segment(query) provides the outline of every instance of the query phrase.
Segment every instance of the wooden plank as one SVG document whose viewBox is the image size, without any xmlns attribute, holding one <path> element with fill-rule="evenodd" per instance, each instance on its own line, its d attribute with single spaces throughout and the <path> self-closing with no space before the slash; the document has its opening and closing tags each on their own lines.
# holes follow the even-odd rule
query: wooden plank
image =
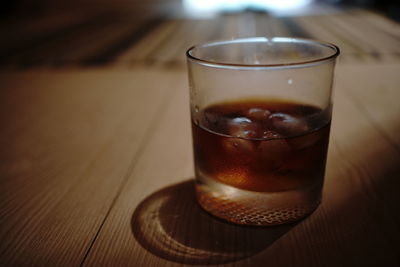
<svg viewBox="0 0 400 267">
<path fill-rule="evenodd" d="M 364 9 L 355 9 L 357 10 L 352 10 L 350 13 L 351 16 L 356 17 L 368 23 L 369 26 L 379 29 L 378 31 L 379 31 L 385 34 L 387 39 L 388 35 L 392 38 L 399 40 L 400 38 L 400 24 L 397 22 L 393 20 L 387 18 L 381 14 L 368 10 Z"/>
<path fill-rule="evenodd" d="M 328 23 L 325 23 L 323 19 L 316 17 L 298 17 L 294 19 L 300 26 L 304 28 L 316 39 L 317 39 L 333 43 L 339 46 L 342 52 L 341 59 L 342 62 L 358 62 L 366 60 L 366 56 L 363 50 L 362 52 L 357 45 L 353 43 L 351 38 L 349 39 L 345 36 L 343 39 L 343 33 L 338 32 L 331 26 L 327 27 Z"/>
<path fill-rule="evenodd" d="M 146 59 L 149 60 L 157 65 L 161 65 L 174 60 L 173 56 L 176 54 L 179 49 L 179 44 L 186 39 L 187 41 L 187 34 L 200 26 L 194 21 L 188 20 L 184 20 L 178 26 L 174 32 L 172 32 L 168 39 L 165 40 L 162 45 L 157 50 L 153 50 L 153 53 Z M 184 51 L 181 52 L 184 53 Z"/>
<path fill-rule="evenodd" d="M 170 58 L 166 63 L 170 65 L 185 64 L 186 60 L 186 56 L 185 53 L 188 48 L 194 45 L 197 45 L 208 41 L 223 40 L 225 34 L 224 29 L 227 25 L 227 20 L 224 16 L 220 18 L 211 19 L 205 20 L 198 20 L 195 24 L 195 28 L 188 27 L 181 37 L 176 40 L 176 46 L 174 51 L 171 51 Z"/>
<path fill-rule="evenodd" d="M 346 14 L 347 15 L 337 16 L 337 20 L 343 17 L 345 24 L 349 25 L 349 28 L 353 28 L 358 30 L 358 36 L 364 40 L 362 41 L 368 43 L 373 46 L 382 53 L 400 53 L 400 27 L 397 25 L 387 26 L 383 28 L 369 21 L 368 16 L 357 15 L 351 14 L 352 15 Z M 394 34 L 385 32 L 387 30 L 394 29 L 392 28 L 397 28 L 397 34 L 399 37 L 394 36 Z M 372 13 L 370 17 L 373 17 Z M 355 33 L 357 31 L 352 31 Z M 390 29 L 387 28 L 390 27 Z"/>
<path fill-rule="evenodd" d="M 164 266 L 165 260 L 155 257 L 140 246 L 132 235 L 131 228 L 131 219 L 136 206 L 145 198 L 156 190 L 193 177 L 192 156 L 190 133 L 188 90 L 186 84 L 186 74 L 182 73 L 179 77 L 180 85 L 170 88 L 174 101 L 169 103 L 168 109 L 162 116 L 159 123 L 149 137 L 151 141 L 143 152 L 124 189 L 103 228 L 86 261 L 86 265 L 105 265 L 122 266 L 127 264 L 131 265 L 152 266 L 157 263 Z"/>
<path fill-rule="evenodd" d="M 347 35 L 349 39 L 352 39 L 355 44 L 364 50 L 368 57 L 368 61 L 373 62 L 382 62 L 389 63 L 399 61 L 396 56 L 399 52 L 399 41 L 393 39 L 388 35 L 381 32 L 374 27 L 371 27 L 365 20 L 361 20 L 357 17 L 346 15 L 337 15 L 335 16 L 328 16 L 323 19 L 329 22 L 329 21 L 345 35 Z"/>
<path fill-rule="evenodd" d="M 273 27 L 272 22 L 272 17 L 267 15 L 268 14 L 257 14 L 253 17 L 255 17 L 256 36 L 261 36 L 270 37 L 279 36 L 276 32 L 275 33 Z"/>
<path fill-rule="evenodd" d="M 144 37 L 162 22 L 162 18 L 154 18 L 147 21 L 139 23 L 138 21 L 130 25 L 130 32 L 121 36 L 118 36 L 118 38 L 114 35 L 112 39 L 110 37 L 110 42 L 100 50 L 96 51 L 96 53 L 91 55 L 87 55 L 82 61 L 85 65 L 90 65 L 109 64 L 117 58 L 121 54 L 126 50 L 133 46 L 138 41 Z M 112 35 L 111 33 L 108 35 Z"/>
<path fill-rule="evenodd" d="M 186 85 L 179 85 L 185 88 L 175 88 L 177 94 L 161 120 L 158 128 L 151 137 L 151 141 L 142 154 L 128 181 L 104 225 L 84 265 L 89 266 L 107 265 L 122 266 L 130 265 L 151 266 L 184 266 L 188 264 L 230 266 L 276 266 L 358 266 L 383 264 L 390 267 L 398 264 L 399 215 L 394 211 L 398 209 L 399 197 L 395 189 L 399 186 L 400 161 L 399 153 L 346 94 L 347 86 L 351 86 L 352 72 L 348 69 L 337 75 L 342 82 L 336 93 L 331 147 L 329 156 L 323 205 L 312 215 L 298 224 L 277 228 L 246 228 L 223 223 L 203 213 L 194 203 L 192 190 L 187 179 L 191 177 L 190 139 Z M 180 121 L 172 127 L 170 121 Z M 180 180 L 184 183 L 172 185 Z"/>
<path fill-rule="evenodd" d="M 166 85 L 174 87 L 176 77 L 170 73 L 166 74 L 149 71 L 131 70 L 119 72 L 92 71 L 5 73 L 1 75 L 2 90 L 0 100 L 0 214 L 0 259 L 1 265 L 12 266 L 76 266 L 80 264 L 101 226 L 125 180 L 126 176 L 135 164 L 137 156 L 146 144 L 147 138 L 163 111 L 164 102 L 169 99 L 169 93 L 166 89 Z"/>
<path fill-rule="evenodd" d="M 400 82 L 400 64 L 376 64 L 372 65 L 365 65 L 349 66 L 345 65 L 340 68 L 340 75 L 345 75 L 350 72 L 352 76 L 346 79 L 345 90 L 346 95 L 352 100 L 357 107 L 370 121 L 392 145 L 400 151 L 400 135 L 399 137 L 400 127 L 399 119 L 400 111 L 400 106 L 398 103 L 400 96 L 399 86 Z M 344 79 L 337 79 L 338 86 L 342 86 Z M 378 78 L 370 78 L 372 77 L 380 77 Z"/>
<path fill-rule="evenodd" d="M 328 16 L 321 18 L 328 24 L 332 25 L 339 32 L 343 34 L 346 38 L 351 39 L 354 46 L 356 46 L 363 51 L 368 54 L 377 54 L 376 47 L 372 46 L 369 42 L 376 43 L 377 40 L 370 35 L 372 34 L 364 34 L 365 30 L 357 25 L 346 20 L 348 16 L 343 15 L 339 16 Z"/>
<path fill-rule="evenodd" d="M 271 31 L 274 33 L 273 36 L 283 37 L 288 36 L 290 36 L 290 33 L 286 26 L 278 19 L 273 17 L 270 20 Z"/>
<path fill-rule="evenodd" d="M 129 63 L 135 62 L 143 63 L 146 57 L 151 57 L 152 52 L 159 46 L 163 44 L 164 42 L 171 34 L 176 28 L 178 26 L 179 22 L 175 20 L 166 21 L 153 31 L 147 35 L 135 45 L 131 48 L 127 50 L 116 59 L 116 65 L 129 65 Z"/>
</svg>

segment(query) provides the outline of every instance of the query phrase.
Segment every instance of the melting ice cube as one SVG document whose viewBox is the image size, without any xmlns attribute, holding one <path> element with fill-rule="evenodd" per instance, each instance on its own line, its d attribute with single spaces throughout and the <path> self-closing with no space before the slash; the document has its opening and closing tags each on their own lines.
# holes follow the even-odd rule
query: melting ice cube
<svg viewBox="0 0 400 267">
<path fill-rule="evenodd" d="M 287 154 L 291 152 L 291 149 L 289 145 L 286 141 L 285 139 L 271 139 L 269 140 L 265 140 L 260 143 L 257 149 L 263 159 L 269 161 L 274 161 L 279 160 L 286 156 Z"/>
<path fill-rule="evenodd" d="M 280 134 L 285 135 L 285 137 L 289 136 L 293 136 L 300 135 L 305 133 L 310 130 L 306 121 L 300 118 L 295 117 L 287 114 L 281 113 L 274 113 L 269 116 L 269 119 L 274 129 L 276 129 Z"/>
<path fill-rule="evenodd" d="M 255 138 L 259 136 L 259 134 L 260 130 L 257 124 L 258 123 L 252 122 L 249 118 L 243 117 L 238 117 L 228 121 L 227 126 L 228 133 L 230 136 L 244 138 L 250 139 L 251 138 Z"/>
<path fill-rule="evenodd" d="M 268 110 L 260 108 L 250 108 L 246 113 L 246 117 L 247 117 L 253 120 L 262 121 L 266 121 L 271 114 L 272 113 Z"/>
<path fill-rule="evenodd" d="M 296 150 L 299 150 L 307 148 L 312 146 L 320 142 L 322 139 L 326 137 L 327 130 L 323 129 L 321 130 L 309 133 L 308 134 L 292 138 L 287 139 L 287 141 L 292 148 Z"/>
<path fill-rule="evenodd" d="M 262 138 L 265 139 L 275 139 L 282 138 L 284 137 L 275 131 L 266 129 L 263 132 Z"/>
<path fill-rule="evenodd" d="M 226 152 L 230 154 L 239 154 L 237 153 L 244 154 L 250 154 L 254 152 L 255 151 L 255 147 L 253 142 L 249 140 L 238 138 L 224 138 L 223 142 L 222 144 Z"/>
</svg>

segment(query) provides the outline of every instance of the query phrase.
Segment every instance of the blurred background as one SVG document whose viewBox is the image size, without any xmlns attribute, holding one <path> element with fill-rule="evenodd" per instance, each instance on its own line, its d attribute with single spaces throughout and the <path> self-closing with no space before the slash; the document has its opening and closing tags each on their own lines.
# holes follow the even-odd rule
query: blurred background
<svg viewBox="0 0 400 267">
<path fill-rule="evenodd" d="M 4 2 L 1 6 L 1 14 L 0 25 L 2 36 L 0 43 L 0 65 L 2 69 L 53 68 L 88 67 L 120 67 L 147 66 L 167 68 L 180 68 L 185 67 L 184 51 L 190 46 L 197 43 L 210 40 L 250 36 L 292 36 L 317 39 L 335 43 L 342 49 L 341 63 L 361 62 L 376 63 L 384 62 L 391 63 L 400 62 L 400 33 L 398 21 L 400 17 L 400 6 L 398 1 L 388 0 L 217 0 L 119 0 L 113 1 L 99 0 L 16 0 Z"/>
</svg>

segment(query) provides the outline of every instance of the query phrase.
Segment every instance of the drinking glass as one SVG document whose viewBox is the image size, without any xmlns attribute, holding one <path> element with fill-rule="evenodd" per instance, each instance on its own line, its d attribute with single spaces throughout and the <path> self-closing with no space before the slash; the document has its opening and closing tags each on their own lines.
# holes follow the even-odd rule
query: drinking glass
<svg viewBox="0 0 400 267">
<path fill-rule="evenodd" d="M 193 144 L 194 152 L 196 191 L 198 201 L 202 208 L 215 216 L 236 224 L 253 225 L 277 225 L 298 220 L 313 212 L 321 201 L 321 196 L 329 138 L 332 106 L 332 90 L 335 61 L 340 52 L 338 47 L 329 43 L 297 38 L 272 38 L 257 37 L 211 42 L 191 47 L 187 52 Z"/>
</svg>

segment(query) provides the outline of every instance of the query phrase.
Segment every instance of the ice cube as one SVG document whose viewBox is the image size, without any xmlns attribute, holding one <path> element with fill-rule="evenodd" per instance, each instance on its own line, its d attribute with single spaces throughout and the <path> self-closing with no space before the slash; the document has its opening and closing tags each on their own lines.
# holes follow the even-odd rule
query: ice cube
<svg viewBox="0 0 400 267">
<path fill-rule="evenodd" d="M 227 126 L 228 135 L 235 137 L 246 138 L 250 139 L 251 138 L 257 138 L 260 134 L 260 129 L 256 122 L 252 122 L 249 118 L 243 117 L 237 117 L 228 121 Z"/>
<path fill-rule="evenodd" d="M 268 110 L 260 108 L 250 108 L 246 113 L 246 117 L 247 117 L 253 120 L 262 121 L 266 121 L 271 114 L 272 113 Z"/>
<path fill-rule="evenodd" d="M 266 165 L 276 165 L 277 163 L 281 163 L 282 159 L 288 155 L 291 151 L 291 149 L 289 145 L 286 141 L 285 139 L 269 139 L 271 140 L 267 140 L 261 141 L 257 148 L 257 151 L 263 160 L 265 160 Z"/>
<path fill-rule="evenodd" d="M 221 117 L 219 114 L 211 112 L 204 112 L 204 126 L 211 129 L 211 130 L 215 130 L 215 128 L 219 128 L 218 127 L 221 123 L 222 118 Z"/>
<path fill-rule="evenodd" d="M 273 128 L 281 134 L 286 136 L 293 136 L 300 135 L 305 133 L 310 130 L 309 129 L 307 122 L 303 119 L 297 117 L 282 113 L 274 113 L 269 116 L 269 119 L 271 123 Z"/>
<path fill-rule="evenodd" d="M 222 144 L 226 152 L 229 154 L 235 155 L 239 153 L 242 154 L 250 154 L 254 152 L 255 150 L 255 146 L 253 142 L 249 140 L 238 138 L 226 137 L 222 142 Z"/>
<path fill-rule="evenodd" d="M 325 137 L 327 140 L 329 133 L 329 128 L 326 127 L 317 131 L 309 133 L 305 135 L 287 139 L 287 141 L 292 148 L 296 150 L 299 150 L 307 148 L 312 146 L 318 143 L 324 139 Z"/>
<path fill-rule="evenodd" d="M 282 138 L 284 137 L 275 131 L 270 130 L 266 129 L 263 132 L 262 138 L 265 139 L 275 139 Z"/>
<path fill-rule="evenodd" d="M 252 123 L 252 122 L 249 118 L 243 117 L 237 117 L 232 119 L 232 123 L 239 125 L 247 125 Z"/>
<path fill-rule="evenodd" d="M 321 111 L 311 114 L 306 117 L 308 123 L 311 129 L 320 128 L 321 126 L 326 124 L 329 123 L 331 116 L 331 108 L 329 107 Z"/>
</svg>

